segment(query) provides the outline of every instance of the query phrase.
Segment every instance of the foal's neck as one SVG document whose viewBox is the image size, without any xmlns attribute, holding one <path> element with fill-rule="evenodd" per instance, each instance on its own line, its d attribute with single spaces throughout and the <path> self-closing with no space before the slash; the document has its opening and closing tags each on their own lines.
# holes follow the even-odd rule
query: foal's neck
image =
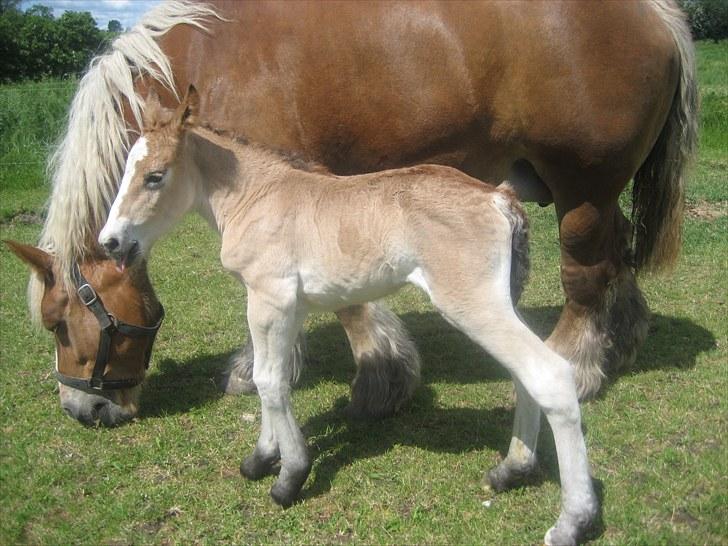
<svg viewBox="0 0 728 546">
<path fill-rule="evenodd" d="M 292 168 L 281 158 L 274 153 L 265 149 L 203 127 L 198 127 L 188 134 L 192 160 L 200 177 L 199 184 L 202 194 L 200 198 L 199 211 L 221 234 L 229 224 L 231 219 L 242 214 L 255 202 L 256 198 L 268 188 L 276 187 L 275 181 Z"/>
</svg>

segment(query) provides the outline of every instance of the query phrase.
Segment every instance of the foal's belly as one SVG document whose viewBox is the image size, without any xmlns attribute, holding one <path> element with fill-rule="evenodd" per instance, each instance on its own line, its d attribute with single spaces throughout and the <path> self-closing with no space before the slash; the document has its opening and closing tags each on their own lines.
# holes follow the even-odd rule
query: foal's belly
<svg viewBox="0 0 728 546">
<path fill-rule="evenodd" d="M 407 282 L 408 268 L 399 267 L 395 268 L 384 266 L 373 271 L 357 272 L 340 272 L 334 276 L 321 271 L 307 271 L 301 272 L 299 289 L 301 298 L 315 310 L 328 311 L 334 311 L 352 305 L 359 304 L 379 299 L 393 293 L 402 287 Z"/>
</svg>

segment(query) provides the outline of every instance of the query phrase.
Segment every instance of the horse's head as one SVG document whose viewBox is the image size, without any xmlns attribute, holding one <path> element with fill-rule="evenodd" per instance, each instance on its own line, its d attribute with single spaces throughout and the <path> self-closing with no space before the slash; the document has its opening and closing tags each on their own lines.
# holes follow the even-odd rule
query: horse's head
<svg viewBox="0 0 728 546">
<path fill-rule="evenodd" d="M 162 107 L 155 92 L 151 90 L 145 104 L 142 134 L 130 150 L 118 194 L 112 206 L 106 223 L 99 236 L 99 242 L 122 270 L 138 257 L 146 257 L 155 241 L 166 232 L 196 204 L 196 180 L 189 174 L 194 171 L 184 150 L 186 139 L 186 130 L 194 121 L 198 103 L 198 95 L 194 87 L 190 86 L 186 96 L 177 109 L 171 110 Z"/>
<path fill-rule="evenodd" d="M 111 260 L 100 258 L 88 258 L 73 269 L 71 286 L 67 286 L 57 264 L 52 255 L 38 248 L 6 240 L 10 249 L 33 269 L 43 280 L 44 291 L 41 302 L 41 319 L 44 327 L 54 333 L 56 345 L 56 370 L 62 408 L 71 416 L 86 425 L 116 426 L 130 420 L 137 414 L 140 389 L 139 385 L 144 378 L 154 339 L 163 314 L 162 306 L 156 298 L 148 279 L 144 262 L 140 262 L 139 266 L 121 271 Z"/>
</svg>

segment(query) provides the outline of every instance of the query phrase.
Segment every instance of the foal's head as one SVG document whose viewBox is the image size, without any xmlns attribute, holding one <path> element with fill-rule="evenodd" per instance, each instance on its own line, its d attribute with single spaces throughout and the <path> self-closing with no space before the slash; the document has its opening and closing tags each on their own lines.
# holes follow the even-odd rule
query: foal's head
<svg viewBox="0 0 728 546">
<path fill-rule="evenodd" d="M 130 336 L 115 328 L 109 329 L 109 344 L 99 366 L 103 381 L 93 387 L 89 385 L 98 360 L 101 332 L 99 320 L 90 309 L 85 306 L 77 292 L 78 284 L 74 278 L 73 286 L 68 286 L 54 257 L 41 249 L 12 241 L 6 241 L 7 246 L 43 280 L 43 286 L 40 313 L 43 326 L 54 334 L 56 347 L 56 369 L 59 375 L 59 390 L 61 406 L 70 416 L 87 425 L 115 426 L 130 420 L 137 415 L 140 390 L 139 384 L 144 378 L 155 335 Z M 103 311 L 113 316 L 114 325 L 120 322 L 141 327 L 140 330 L 155 331 L 161 321 L 162 309 L 149 282 L 144 262 L 125 271 L 118 270 L 113 261 L 100 256 L 89 257 L 79 264 L 76 276 L 93 289 L 82 289 L 82 297 L 95 297 L 101 302 Z"/>
<path fill-rule="evenodd" d="M 195 119 L 199 101 L 198 94 L 191 85 L 184 99 L 176 110 L 163 109 L 156 93 L 152 90 L 147 97 L 143 119 L 142 136 L 138 139 L 129 152 L 119 192 L 113 204 L 106 223 L 99 236 L 99 242 L 121 270 L 140 257 L 146 257 L 155 241 L 166 232 L 194 206 L 197 198 L 196 180 L 190 178 L 190 161 L 184 152 L 186 132 Z"/>
</svg>

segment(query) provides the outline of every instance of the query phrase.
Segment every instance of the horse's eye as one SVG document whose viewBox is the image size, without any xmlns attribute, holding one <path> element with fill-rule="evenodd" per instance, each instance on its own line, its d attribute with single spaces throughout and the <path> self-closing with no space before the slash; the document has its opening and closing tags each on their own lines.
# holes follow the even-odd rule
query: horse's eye
<svg viewBox="0 0 728 546">
<path fill-rule="evenodd" d="M 163 185 L 163 181 L 165 173 L 162 171 L 157 171 L 146 174 L 144 178 L 144 186 L 148 189 L 152 190 L 159 189 Z"/>
</svg>

